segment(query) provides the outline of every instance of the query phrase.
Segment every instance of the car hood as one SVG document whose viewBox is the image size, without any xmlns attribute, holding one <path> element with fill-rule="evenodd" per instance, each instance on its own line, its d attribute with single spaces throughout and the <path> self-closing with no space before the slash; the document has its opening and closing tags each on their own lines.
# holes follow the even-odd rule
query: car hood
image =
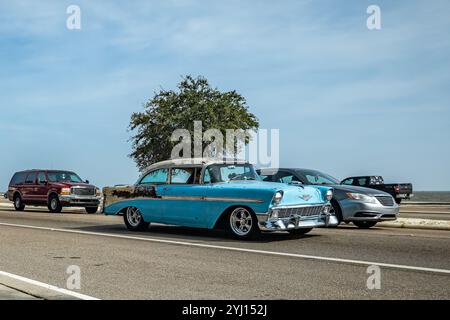
<svg viewBox="0 0 450 320">
<path fill-rule="evenodd" d="M 232 181 L 230 182 L 217 184 L 216 186 L 228 189 L 229 188 L 235 188 L 256 190 L 266 190 L 272 192 L 273 194 L 277 191 L 283 191 L 283 197 L 280 205 L 314 204 L 327 202 L 326 200 L 326 192 L 332 188 L 325 186 L 299 185 L 293 185 L 282 183 L 250 180 L 245 181 Z"/>
<path fill-rule="evenodd" d="M 335 190 L 337 190 L 345 192 L 350 192 L 359 193 L 372 196 L 378 195 L 382 195 L 384 196 L 389 195 L 389 194 L 383 191 L 378 190 L 369 188 L 356 186 L 342 185 L 328 185 L 331 187 Z"/>
</svg>

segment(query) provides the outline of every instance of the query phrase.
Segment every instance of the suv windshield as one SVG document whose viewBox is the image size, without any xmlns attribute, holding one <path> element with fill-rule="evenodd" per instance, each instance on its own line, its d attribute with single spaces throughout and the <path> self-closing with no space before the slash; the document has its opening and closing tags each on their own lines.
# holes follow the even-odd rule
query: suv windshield
<svg viewBox="0 0 450 320">
<path fill-rule="evenodd" d="M 204 180 L 203 178 L 204 183 L 210 183 L 225 182 L 243 180 L 260 180 L 252 164 L 215 164 L 209 166 L 205 169 Z"/>
<path fill-rule="evenodd" d="M 322 173 L 318 171 L 312 170 L 297 170 L 297 173 L 301 180 L 313 185 L 332 185 L 341 184 L 338 180 L 331 176 L 327 174 Z"/>
<path fill-rule="evenodd" d="M 50 182 L 66 182 L 77 183 L 81 183 L 83 182 L 81 178 L 76 174 L 72 172 L 48 172 L 48 178 Z"/>
</svg>

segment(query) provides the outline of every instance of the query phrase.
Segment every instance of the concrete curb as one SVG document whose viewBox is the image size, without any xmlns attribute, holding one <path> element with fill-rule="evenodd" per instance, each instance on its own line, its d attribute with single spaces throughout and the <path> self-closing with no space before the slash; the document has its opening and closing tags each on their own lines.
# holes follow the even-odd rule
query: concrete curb
<svg viewBox="0 0 450 320">
<path fill-rule="evenodd" d="M 450 231 L 450 221 L 442 220 L 423 219 L 417 218 L 399 218 L 394 221 L 387 221 L 376 224 L 378 225 L 376 226 L 385 227 L 401 228 L 418 229 L 441 230 Z"/>
<path fill-rule="evenodd" d="M 450 205 L 450 202 L 436 201 L 432 201 L 426 202 L 428 201 L 424 201 L 422 202 L 418 201 L 416 202 L 402 202 L 402 204 L 400 205 L 407 206 L 419 206 L 436 205 Z"/>
</svg>

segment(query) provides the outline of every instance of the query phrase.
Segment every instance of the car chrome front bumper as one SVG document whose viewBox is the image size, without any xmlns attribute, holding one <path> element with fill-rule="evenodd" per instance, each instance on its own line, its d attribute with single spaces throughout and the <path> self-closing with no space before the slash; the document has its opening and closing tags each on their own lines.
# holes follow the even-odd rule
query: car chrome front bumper
<svg viewBox="0 0 450 320">
<path fill-rule="evenodd" d="M 296 229 L 309 228 L 321 227 L 334 226 L 338 225 L 338 221 L 335 215 L 329 212 L 323 212 L 317 215 L 309 216 L 305 216 L 294 214 L 289 217 L 277 218 L 272 218 L 271 215 L 272 210 L 267 213 L 261 214 L 257 214 L 258 222 L 259 227 L 261 231 L 287 231 Z"/>
<path fill-rule="evenodd" d="M 102 197 L 100 196 L 89 196 L 69 195 L 59 195 L 59 200 L 63 206 L 71 206 L 76 207 L 74 206 L 85 207 L 92 207 L 99 206 Z"/>
</svg>

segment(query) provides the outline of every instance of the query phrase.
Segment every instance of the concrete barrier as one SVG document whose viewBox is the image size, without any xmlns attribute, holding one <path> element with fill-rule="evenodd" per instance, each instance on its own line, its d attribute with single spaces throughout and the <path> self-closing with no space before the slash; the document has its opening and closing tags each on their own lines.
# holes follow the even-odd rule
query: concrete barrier
<svg viewBox="0 0 450 320">
<path fill-rule="evenodd" d="M 450 231 L 450 221 L 446 220 L 418 219 L 420 218 L 399 218 L 394 221 L 389 221 L 378 223 L 377 226 L 386 227 L 404 228 L 415 229 L 422 229 L 441 230 L 445 230 Z"/>
</svg>

